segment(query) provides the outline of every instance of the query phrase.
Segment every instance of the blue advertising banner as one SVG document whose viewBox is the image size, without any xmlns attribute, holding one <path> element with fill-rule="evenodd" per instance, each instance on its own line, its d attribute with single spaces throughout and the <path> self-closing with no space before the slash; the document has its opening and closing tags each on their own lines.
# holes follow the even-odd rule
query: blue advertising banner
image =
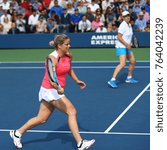
<svg viewBox="0 0 167 150">
<path fill-rule="evenodd" d="M 49 43 L 48 45 L 49 41 L 50 41 L 54 39 L 55 34 L 19 34 L 15 35 L 0 35 L 0 49 L 5 48 L 11 48 L 15 49 L 16 48 L 50 48 Z M 73 48 L 77 48 L 96 47 L 115 47 L 115 42 L 117 38 L 117 33 L 68 33 L 67 35 L 70 37 L 71 41 L 71 47 Z M 149 47 L 150 45 L 150 33 L 148 32 L 137 32 L 135 33 L 134 34 L 136 43 L 137 41 L 137 46 L 142 47 Z"/>
</svg>

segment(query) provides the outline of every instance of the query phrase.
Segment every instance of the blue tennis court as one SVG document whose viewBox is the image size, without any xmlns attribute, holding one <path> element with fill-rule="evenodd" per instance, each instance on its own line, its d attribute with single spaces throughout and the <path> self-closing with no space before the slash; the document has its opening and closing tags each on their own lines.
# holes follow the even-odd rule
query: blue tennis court
<svg viewBox="0 0 167 150">
<path fill-rule="evenodd" d="M 78 118 L 79 128 L 82 136 L 87 139 L 97 139 L 91 150 L 150 150 L 150 66 L 149 62 L 137 62 L 134 75 L 140 82 L 136 84 L 128 84 L 124 82 L 127 75 L 127 66 L 120 73 L 118 77 L 119 82 L 118 89 L 113 89 L 108 86 L 107 82 L 111 77 L 114 70 L 118 62 L 76 62 L 72 64 L 75 71 L 79 78 L 87 83 L 87 89 L 81 90 L 68 76 L 67 81 L 67 86 L 64 94 L 69 98 L 78 110 L 77 116 Z M 44 73 L 43 63 L 0 63 L 0 85 L 1 83 L 0 90 L 1 91 L 0 98 L 0 146 L 2 150 L 13 150 L 15 148 L 9 136 L 9 130 L 18 128 L 30 118 L 37 114 L 39 105 L 38 98 L 38 93 Z M 24 150 L 56 150 L 76 150 L 76 144 L 67 124 L 67 117 L 62 113 L 57 110 L 55 111 L 46 124 L 36 127 L 24 134 L 22 141 Z"/>
</svg>

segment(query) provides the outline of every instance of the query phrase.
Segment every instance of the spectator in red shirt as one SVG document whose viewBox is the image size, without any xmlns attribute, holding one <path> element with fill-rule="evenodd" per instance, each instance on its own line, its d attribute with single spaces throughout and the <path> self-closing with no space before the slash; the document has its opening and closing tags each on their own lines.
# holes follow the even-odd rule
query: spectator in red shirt
<svg viewBox="0 0 167 150">
<path fill-rule="evenodd" d="M 49 9 L 49 6 L 52 0 L 43 0 L 42 3 L 44 8 Z"/>
<path fill-rule="evenodd" d="M 32 16 L 33 11 L 33 7 L 31 3 L 26 10 L 25 8 L 25 15 L 27 21 L 29 17 L 31 14 Z"/>
<path fill-rule="evenodd" d="M 23 3 L 22 1 L 21 6 L 27 10 L 29 6 L 32 6 L 32 3 L 27 0 L 23 0 Z"/>
</svg>

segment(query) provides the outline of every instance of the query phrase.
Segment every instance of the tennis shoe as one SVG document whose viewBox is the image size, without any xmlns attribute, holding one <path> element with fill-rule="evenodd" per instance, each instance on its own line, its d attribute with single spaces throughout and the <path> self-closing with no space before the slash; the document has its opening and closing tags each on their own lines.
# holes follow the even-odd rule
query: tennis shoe
<svg viewBox="0 0 167 150">
<path fill-rule="evenodd" d="M 132 84 L 138 83 L 138 80 L 137 80 L 133 78 L 128 78 L 124 81 L 127 83 L 134 83 Z"/>
<path fill-rule="evenodd" d="M 16 136 L 15 134 L 16 130 L 11 130 L 10 132 L 10 136 L 13 140 L 13 142 L 16 147 L 16 148 L 21 149 L 22 148 L 21 137 Z"/>
<path fill-rule="evenodd" d="M 116 80 L 109 80 L 108 83 L 112 88 L 117 88 L 118 87 L 117 84 Z"/>
<path fill-rule="evenodd" d="M 87 150 L 88 149 L 94 144 L 95 140 L 93 139 L 91 140 L 82 140 L 80 146 L 79 145 L 78 150 Z"/>
</svg>

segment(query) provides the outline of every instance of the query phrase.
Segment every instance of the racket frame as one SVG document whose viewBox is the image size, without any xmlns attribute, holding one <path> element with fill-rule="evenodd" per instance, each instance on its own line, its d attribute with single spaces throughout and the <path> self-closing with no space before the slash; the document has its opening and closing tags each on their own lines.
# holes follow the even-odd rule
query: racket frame
<svg viewBox="0 0 167 150">
<path fill-rule="evenodd" d="M 58 88 L 62 88 L 61 87 L 58 81 L 58 78 L 57 78 L 55 66 L 52 59 L 49 57 L 47 57 L 46 60 L 46 64 L 49 77 L 49 79 L 53 82 L 57 84 Z M 53 79 L 50 73 L 48 63 L 50 61 L 53 72 Z"/>
</svg>

